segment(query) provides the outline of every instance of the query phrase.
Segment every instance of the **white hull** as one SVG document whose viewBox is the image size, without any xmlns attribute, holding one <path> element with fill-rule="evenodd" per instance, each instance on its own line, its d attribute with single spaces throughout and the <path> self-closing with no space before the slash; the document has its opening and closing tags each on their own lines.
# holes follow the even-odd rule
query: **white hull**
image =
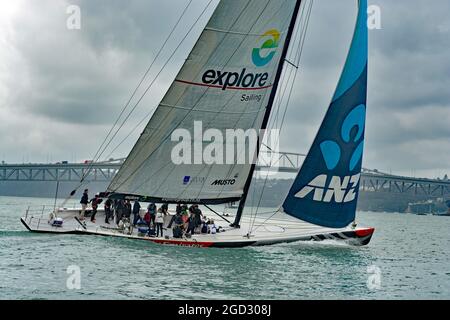
<svg viewBox="0 0 450 320">
<path fill-rule="evenodd" d="M 178 239 L 173 237 L 172 229 L 167 228 L 171 217 L 167 217 L 164 233 L 164 237 L 157 237 L 139 236 L 137 228 L 133 228 L 132 233 L 120 231 L 112 220 L 109 225 L 104 222 L 105 218 L 103 210 L 98 210 L 96 223 L 92 223 L 88 217 L 82 224 L 78 219 L 79 210 L 66 210 L 58 213 L 58 217 L 63 218 L 64 222 L 63 227 L 53 227 L 49 222 L 48 217 L 27 215 L 20 220 L 30 232 L 47 233 L 109 236 L 148 241 L 161 244 L 196 247 L 235 247 L 258 246 L 301 241 L 309 241 L 336 240 L 359 246 L 368 244 L 374 232 L 374 228 L 353 228 L 334 229 L 321 227 L 297 220 L 281 213 L 274 218 L 267 222 L 262 217 L 255 220 L 244 218 L 239 229 L 229 227 L 229 223 L 224 221 L 216 221 L 216 225 L 222 227 L 224 231 L 216 234 L 197 234 L 187 238 Z M 251 236 L 247 236 L 251 225 L 253 225 Z M 214 217 L 210 213 L 208 217 Z M 226 217 L 231 221 L 232 217 Z"/>
</svg>

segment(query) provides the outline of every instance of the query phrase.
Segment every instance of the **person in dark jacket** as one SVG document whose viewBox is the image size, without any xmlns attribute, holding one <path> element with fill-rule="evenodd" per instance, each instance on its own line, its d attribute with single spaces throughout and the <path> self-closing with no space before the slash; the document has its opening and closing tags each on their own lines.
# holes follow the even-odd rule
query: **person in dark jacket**
<svg viewBox="0 0 450 320">
<path fill-rule="evenodd" d="M 124 214 L 125 206 L 125 204 L 123 200 L 117 200 L 115 208 L 116 216 L 116 224 L 119 224 L 120 220 L 121 221 Z"/>
<path fill-rule="evenodd" d="M 194 205 L 193 211 L 194 213 L 194 220 L 195 228 L 201 226 L 202 222 L 203 215 L 201 210 L 200 210 L 198 205 Z"/>
<path fill-rule="evenodd" d="M 103 201 L 102 200 L 97 193 L 95 196 L 95 198 L 91 199 L 91 203 L 93 211 L 92 212 L 91 218 L 91 222 L 95 223 L 96 221 L 95 216 L 96 216 L 99 204 Z"/>
<path fill-rule="evenodd" d="M 124 216 L 128 219 L 130 219 L 132 211 L 132 207 L 130 201 L 131 200 L 126 200 L 125 203 Z"/>
<path fill-rule="evenodd" d="M 109 199 L 107 199 L 104 205 L 105 215 L 105 223 L 108 224 L 109 224 L 109 219 L 111 218 L 112 212 L 112 201 Z"/>
<path fill-rule="evenodd" d="M 133 214 L 134 216 L 133 221 L 133 225 L 136 226 L 139 221 L 141 217 L 140 216 L 140 212 L 141 206 L 139 202 L 137 201 L 135 201 L 133 205 Z"/>
<path fill-rule="evenodd" d="M 183 224 L 183 220 L 181 212 L 177 212 L 175 216 L 173 216 L 169 226 L 167 227 L 170 228 L 171 228 L 173 224 L 172 232 L 173 230 L 173 237 L 176 238 L 182 238 L 183 234 L 183 230 L 182 228 Z"/>
<path fill-rule="evenodd" d="M 195 219 L 194 206 L 191 206 L 189 209 L 189 217 L 187 231 L 186 233 L 189 234 L 194 234 L 195 228 Z"/>
<path fill-rule="evenodd" d="M 178 226 L 176 225 L 181 225 L 183 224 L 181 212 L 181 207 L 180 204 L 177 208 L 176 215 L 173 216 L 167 228 L 171 229 L 173 225 Z M 178 208 L 179 206 L 180 210 L 178 210 Z"/>
<path fill-rule="evenodd" d="M 189 225 L 188 233 L 194 234 L 196 229 L 197 228 L 201 226 L 202 222 L 203 215 L 198 205 L 192 205 L 189 209 L 190 214 Z"/>
<path fill-rule="evenodd" d="M 156 215 L 157 211 L 157 207 L 154 203 L 150 203 L 147 209 L 150 216 L 150 221 L 151 226 L 154 226 L 155 224 Z"/>
<path fill-rule="evenodd" d="M 89 202 L 88 189 L 85 189 L 81 199 L 80 202 L 82 209 L 80 215 L 80 220 L 84 220 L 85 218 L 85 213 L 87 206 L 87 205 Z"/>
</svg>

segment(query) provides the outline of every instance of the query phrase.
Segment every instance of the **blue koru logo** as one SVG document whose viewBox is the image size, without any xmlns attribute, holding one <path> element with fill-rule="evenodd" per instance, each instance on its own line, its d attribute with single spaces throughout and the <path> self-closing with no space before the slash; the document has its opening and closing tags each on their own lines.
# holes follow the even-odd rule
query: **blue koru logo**
<svg viewBox="0 0 450 320">
<path fill-rule="evenodd" d="M 363 155 L 364 143 L 363 133 L 364 134 L 366 109 L 365 105 L 361 104 L 356 107 L 348 114 L 343 123 L 341 129 L 341 137 L 344 142 L 348 144 L 351 143 L 356 143 L 358 144 L 351 157 L 349 164 L 349 170 L 353 171 L 361 160 Z M 335 141 L 331 140 L 328 140 L 321 143 L 320 146 L 322 153 L 324 159 L 328 170 L 333 170 L 337 167 L 341 160 L 342 152 L 341 146 Z M 352 129 L 357 126 L 357 133 L 353 138 L 351 135 Z"/>
</svg>

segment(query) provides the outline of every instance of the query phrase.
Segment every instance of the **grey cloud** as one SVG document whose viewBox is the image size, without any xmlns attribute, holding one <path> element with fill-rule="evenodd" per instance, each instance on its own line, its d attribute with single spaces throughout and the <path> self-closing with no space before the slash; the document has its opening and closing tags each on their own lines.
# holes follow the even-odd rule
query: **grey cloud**
<svg viewBox="0 0 450 320">
<path fill-rule="evenodd" d="M 69 31 L 65 28 L 67 16 L 65 10 L 69 2 L 64 0 L 23 0 L 23 9 L 12 21 L 12 33 L 2 37 L 8 40 L 0 43 L 0 114 L 4 120 L 0 128 L 2 153 L 6 153 L 12 161 L 21 161 L 23 153 L 28 153 L 39 161 L 49 152 L 62 159 L 76 151 L 79 158 L 88 159 L 96 150 L 145 70 L 148 66 L 186 4 L 186 0 L 155 1 L 137 0 L 130 1 L 110 0 L 74 0 L 69 3 L 79 5 L 82 10 L 82 31 Z M 369 102 L 365 167 L 384 168 L 408 173 L 412 168 L 433 174 L 436 169 L 449 171 L 450 71 L 450 25 L 448 18 L 450 3 L 445 0 L 433 0 L 433 5 L 425 1 L 414 0 L 408 1 L 372 0 L 382 8 L 382 30 L 370 31 Z M 306 152 L 314 137 L 329 103 L 342 68 L 350 41 L 356 12 L 355 1 L 315 0 L 299 75 L 283 132 L 281 148 L 295 152 Z M 154 90 L 147 95 L 140 108 L 120 136 L 118 141 L 157 103 L 175 75 L 189 49 L 195 41 L 195 36 L 191 36 L 164 73 Z M 185 32 L 208 1 L 196 1 L 179 28 Z M 117 152 L 116 156 L 125 156 L 141 130 L 137 130 L 127 144 Z M 166 58 L 180 41 L 183 32 L 178 32 L 162 56 Z M 158 70 L 163 59 L 153 69 Z"/>
</svg>

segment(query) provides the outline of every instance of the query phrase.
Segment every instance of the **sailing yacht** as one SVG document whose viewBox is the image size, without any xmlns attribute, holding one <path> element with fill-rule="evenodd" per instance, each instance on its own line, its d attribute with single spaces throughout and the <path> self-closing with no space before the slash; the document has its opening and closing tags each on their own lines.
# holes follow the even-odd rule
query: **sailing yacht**
<svg viewBox="0 0 450 320">
<path fill-rule="evenodd" d="M 224 0 L 219 3 L 197 42 L 127 158 L 102 197 L 117 201 L 124 200 L 172 204 L 196 204 L 205 207 L 218 216 L 216 224 L 220 232 L 213 234 L 195 234 L 189 237 L 174 238 L 168 225 L 171 217 L 167 217 L 165 237 L 151 237 L 131 228 L 124 229 L 114 228 L 102 223 L 81 222 L 78 218 L 79 210 L 54 210 L 50 219 L 37 217 L 29 212 L 21 220 L 29 231 L 38 232 L 71 233 L 121 237 L 163 244 L 196 247 L 241 247 L 303 241 L 338 240 L 357 246 L 368 245 L 374 232 L 373 228 L 358 226 L 355 221 L 364 146 L 366 110 L 368 51 L 367 0 L 359 0 L 355 31 L 342 74 L 331 102 L 316 137 L 294 182 L 279 209 L 268 215 L 245 215 L 244 211 L 256 164 L 223 164 L 189 163 L 175 164 L 171 157 L 176 142 L 171 140 L 172 133 L 180 127 L 193 132 L 194 122 L 201 121 L 204 129 L 216 129 L 223 131 L 230 129 L 267 129 L 280 87 L 283 70 L 289 62 L 287 56 L 302 7 L 302 0 Z M 219 213 L 210 207 L 232 202 L 239 203 L 237 213 L 231 217 Z M 98 212 L 97 220 L 102 221 L 103 212 Z"/>
</svg>

